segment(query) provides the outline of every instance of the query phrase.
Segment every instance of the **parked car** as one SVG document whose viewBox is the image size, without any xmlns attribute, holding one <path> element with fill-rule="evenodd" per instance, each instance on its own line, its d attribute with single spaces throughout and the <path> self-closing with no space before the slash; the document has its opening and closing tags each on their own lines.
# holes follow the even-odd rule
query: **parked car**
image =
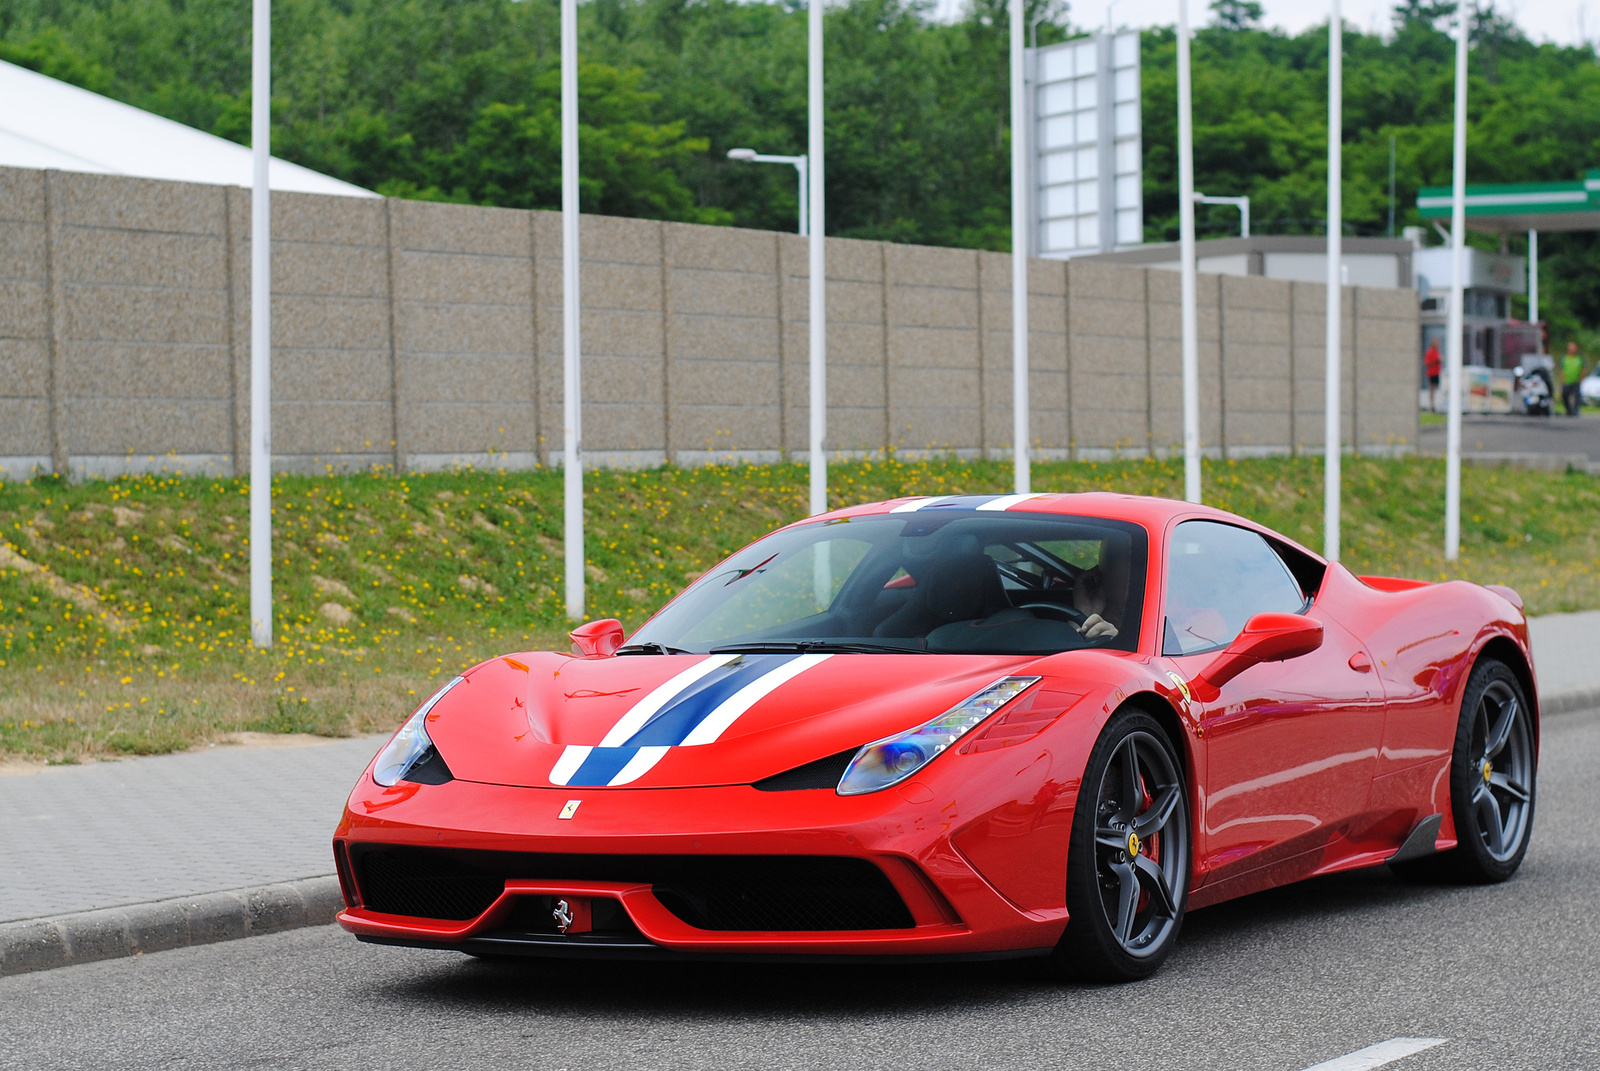
<svg viewBox="0 0 1600 1071">
<path fill-rule="evenodd" d="M 1579 388 L 1580 398 L 1583 404 L 1590 405 L 1600 405 L 1600 364 L 1592 370 L 1580 381 Z"/>
</svg>

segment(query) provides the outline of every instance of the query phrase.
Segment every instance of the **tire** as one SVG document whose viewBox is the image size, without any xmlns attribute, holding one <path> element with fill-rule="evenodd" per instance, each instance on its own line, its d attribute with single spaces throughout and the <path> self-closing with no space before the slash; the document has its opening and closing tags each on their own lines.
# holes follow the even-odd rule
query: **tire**
<svg viewBox="0 0 1600 1071">
<path fill-rule="evenodd" d="M 1084 981 L 1120 983 L 1144 979 L 1157 970 L 1176 942 L 1186 906 L 1192 855 L 1192 835 L 1183 762 L 1160 723 L 1145 711 L 1126 707 L 1111 718 L 1091 752 L 1079 793 L 1069 845 L 1066 897 L 1070 923 L 1049 960 L 1051 974 Z M 1127 790 L 1130 783 L 1138 786 L 1137 795 Z"/>
<path fill-rule="evenodd" d="M 1453 849 L 1391 868 L 1407 879 L 1474 884 L 1498 883 L 1509 879 L 1521 865 L 1531 838 L 1536 796 L 1536 759 L 1531 711 L 1517 676 L 1503 662 L 1486 657 L 1475 666 L 1464 691 L 1450 767 L 1451 809 L 1459 845 Z M 1514 704 L 1507 719 L 1506 704 Z"/>
</svg>

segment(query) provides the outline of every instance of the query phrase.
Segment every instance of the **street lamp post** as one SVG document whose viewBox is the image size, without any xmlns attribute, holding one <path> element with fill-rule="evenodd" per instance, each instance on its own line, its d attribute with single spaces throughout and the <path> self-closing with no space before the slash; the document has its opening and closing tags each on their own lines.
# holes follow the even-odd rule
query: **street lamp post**
<svg viewBox="0 0 1600 1071">
<path fill-rule="evenodd" d="M 1178 1 L 1177 65 L 1179 180 L 1181 327 L 1185 477 L 1185 500 L 1197 503 L 1201 501 L 1201 452 L 1199 418 L 1198 349 L 1195 246 L 1191 66 L 1187 0 Z"/>
<path fill-rule="evenodd" d="M 824 0 L 808 0 L 808 168 L 809 192 L 807 200 L 808 286 L 809 440 L 810 460 L 808 506 L 813 516 L 827 511 L 827 466 L 825 450 L 827 403 L 826 374 L 826 272 L 825 215 Z M 818 555 L 818 579 L 825 579 L 826 567 L 826 556 Z"/>
<path fill-rule="evenodd" d="M 1193 198 L 1196 204 L 1229 205 L 1237 207 L 1241 214 L 1241 238 L 1250 238 L 1250 198 L 1246 196 L 1231 197 L 1227 196 L 1211 196 L 1196 191 Z"/>
<path fill-rule="evenodd" d="M 727 152 L 728 159 L 745 162 L 764 163 L 788 165 L 795 167 L 798 173 L 799 183 L 798 205 L 799 209 L 798 234 L 803 237 L 809 235 L 808 212 L 809 158 L 807 154 L 796 155 L 781 155 L 761 154 L 750 148 L 733 148 Z"/>
<path fill-rule="evenodd" d="M 1031 492 L 1029 426 L 1030 383 L 1029 370 L 1028 265 L 1029 239 L 1028 138 L 1023 35 L 1025 0 L 1009 0 L 1010 34 L 1010 76 L 1012 195 L 1012 251 L 1013 437 L 1014 493 L 1021 495 Z"/>
<path fill-rule="evenodd" d="M 1340 0 L 1331 0 L 1329 31 L 1327 226 L 1325 313 L 1325 421 L 1324 556 L 1330 561 L 1339 561 L 1341 534 L 1342 470 L 1341 333 L 1343 268 L 1342 251 L 1342 13 Z"/>
<path fill-rule="evenodd" d="M 577 58 L 577 0 L 562 0 L 560 7 L 561 132 L 563 300 L 563 527 L 565 610 L 571 620 L 581 620 L 585 613 L 584 501 L 581 450 L 582 393 L 581 388 L 581 333 Z"/>
<path fill-rule="evenodd" d="M 1447 414 L 1445 560 L 1456 561 L 1460 554 L 1461 382 L 1463 366 L 1463 315 L 1465 255 L 1465 205 L 1468 63 L 1470 26 L 1468 9 L 1464 4 L 1458 6 L 1456 33 L 1451 226 L 1452 278 L 1447 317 Z"/>
<path fill-rule="evenodd" d="M 272 583 L 271 395 L 270 378 L 271 354 L 270 95 L 270 0 L 254 0 L 252 32 L 252 150 L 253 156 L 251 282 L 251 406 L 249 503 L 250 525 L 250 608 L 252 641 L 257 647 L 270 648 L 273 644 Z"/>
</svg>

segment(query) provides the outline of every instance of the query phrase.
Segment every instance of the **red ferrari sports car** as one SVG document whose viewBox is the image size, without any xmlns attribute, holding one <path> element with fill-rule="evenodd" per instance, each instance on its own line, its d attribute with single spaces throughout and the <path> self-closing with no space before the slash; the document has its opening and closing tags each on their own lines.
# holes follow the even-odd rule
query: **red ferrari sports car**
<svg viewBox="0 0 1600 1071">
<path fill-rule="evenodd" d="M 843 509 L 787 526 L 749 545 L 692 584 L 625 643 L 620 623 L 597 620 L 573 632 L 576 653 L 520 652 L 482 662 L 423 702 L 354 787 L 332 845 L 347 906 L 339 922 L 362 940 L 497 956 L 990 958 L 1046 956 L 1061 973 L 1115 981 L 1148 976 L 1171 950 L 1187 910 L 1315 875 L 1382 865 L 1477 883 L 1509 878 L 1527 851 L 1534 809 L 1539 717 L 1522 601 L 1510 588 L 1357 576 L 1277 534 L 1232 514 L 1179 502 L 1103 493 L 909 498 Z"/>
</svg>

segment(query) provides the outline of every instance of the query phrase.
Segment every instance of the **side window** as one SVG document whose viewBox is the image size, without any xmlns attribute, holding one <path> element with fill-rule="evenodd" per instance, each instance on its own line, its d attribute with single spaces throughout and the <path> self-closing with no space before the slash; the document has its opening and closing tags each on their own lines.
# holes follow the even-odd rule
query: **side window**
<svg viewBox="0 0 1600 1071">
<path fill-rule="evenodd" d="M 1168 549 L 1166 608 L 1163 654 L 1169 655 L 1192 654 L 1219 648 L 1231 642 L 1253 615 L 1264 612 L 1301 613 L 1307 604 L 1299 585 L 1282 560 L 1261 536 L 1246 529 L 1211 521 L 1187 521 L 1175 527 Z"/>
</svg>

